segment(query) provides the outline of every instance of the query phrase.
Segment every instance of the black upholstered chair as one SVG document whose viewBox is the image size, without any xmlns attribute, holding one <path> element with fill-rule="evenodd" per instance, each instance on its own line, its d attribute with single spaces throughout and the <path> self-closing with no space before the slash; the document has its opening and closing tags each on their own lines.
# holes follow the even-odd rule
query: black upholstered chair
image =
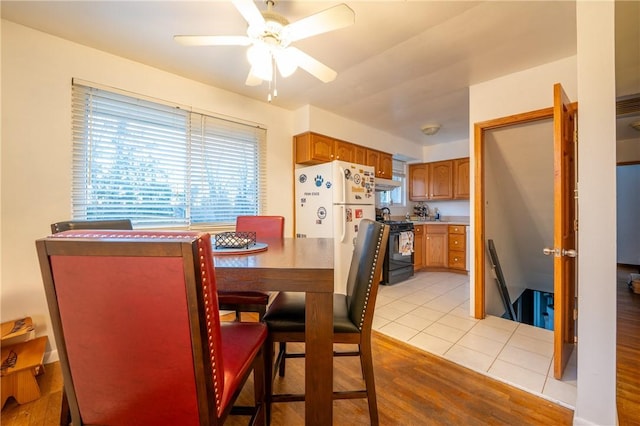
<svg viewBox="0 0 640 426">
<path fill-rule="evenodd" d="M 380 276 L 388 239 L 389 229 L 388 225 L 365 219 L 360 224 L 349 272 L 347 286 L 347 295 L 334 293 L 334 343 L 358 344 L 358 350 L 350 352 L 334 352 L 334 356 L 359 356 L 366 389 L 340 392 L 334 392 L 334 399 L 368 398 L 371 425 L 378 425 L 378 417 L 371 345 L 371 330 Z M 269 330 L 266 354 L 268 366 L 274 364 L 272 348 L 275 342 L 280 342 L 280 348 L 274 368 L 267 368 L 267 413 L 270 421 L 271 403 L 304 400 L 304 395 L 282 395 L 272 394 L 272 382 L 274 373 L 277 369 L 284 376 L 284 364 L 287 357 L 302 357 L 305 354 L 290 354 L 286 352 L 286 342 L 305 342 L 305 296 L 301 293 L 280 292 L 266 311 L 264 318 Z"/>
<path fill-rule="evenodd" d="M 120 220 L 78 220 L 64 221 L 51 224 L 51 232 L 55 234 L 61 232 L 71 230 L 88 230 L 92 229 L 113 230 L 131 230 L 133 229 L 131 221 L 128 219 L 122 219 Z"/>
</svg>

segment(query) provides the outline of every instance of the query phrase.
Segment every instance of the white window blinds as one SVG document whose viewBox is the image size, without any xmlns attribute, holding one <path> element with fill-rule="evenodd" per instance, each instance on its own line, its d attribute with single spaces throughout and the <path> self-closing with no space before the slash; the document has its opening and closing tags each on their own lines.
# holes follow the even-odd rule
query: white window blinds
<svg viewBox="0 0 640 426">
<path fill-rule="evenodd" d="M 159 227 L 201 227 L 234 223 L 237 215 L 260 215 L 264 207 L 266 129 L 185 110 L 181 108 L 73 83 L 73 177 L 72 214 L 74 219 L 92 220 L 130 218 L 135 225 Z"/>
</svg>

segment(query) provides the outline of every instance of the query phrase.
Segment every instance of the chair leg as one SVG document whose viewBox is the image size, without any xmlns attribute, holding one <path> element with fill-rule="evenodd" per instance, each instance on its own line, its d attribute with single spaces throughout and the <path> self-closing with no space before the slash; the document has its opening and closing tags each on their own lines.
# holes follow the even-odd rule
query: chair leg
<svg viewBox="0 0 640 426">
<path fill-rule="evenodd" d="M 360 358 L 365 382 L 371 425 L 374 426 L 378 426 L 379 422 L 378 415 L 373 364 L 371 342 L 367 341 L 360 344 Z"/>
<path fill-rule="evenodd" d="M 278 357 L 279 361 L 279 374 L 280 378 L 285 376 L 285 372 L 286 350 L 286 342 L 280 342 L 279 345 L 279 353 Z"/>
<path fill-rule="evenodd" d="M 66 393 L 63 388 L 62 395 L 61 411 L 60 420 L 60 425 L 63 426 L 69 426 L 71 423 L 71 414 L 70 409 L 67 398 Z"/>
<path fill-rule="evenodd" d="M 267 424 L 266 416 L 268 416 L 267 409 L 268 404 L 267 403 L 267 373 L 270 369 L 270 364 L 267 364 L 269 358 L 266 353 L 270 352 L 267 346 L 263 346 L 259 354 L 254 361 L 254 399 L 257 409 L 256 417 L 254 424 L 263 426 Z"/>
<path fill-rule="evenodd" d="M 267 337 L 264 348 L 265 363 L 264 361 L 265 369 L 265 399 L 266 417 L 266 421 L 267 425 L 271 425 L 271 411 L 273 387 L 273 364 L 274 344 L 273 340 L 269 337 Z"/>
</svg>

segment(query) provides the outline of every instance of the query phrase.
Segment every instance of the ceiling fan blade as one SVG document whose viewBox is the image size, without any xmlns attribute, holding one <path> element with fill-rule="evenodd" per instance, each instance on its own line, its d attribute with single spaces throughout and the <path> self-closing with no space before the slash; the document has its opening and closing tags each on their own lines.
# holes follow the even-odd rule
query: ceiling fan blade
<svg viewBox="0 0 640 426">
<path fill-rule="evenodd" d="M 208 36 L 186 35 L 177 35 L 173 37 L 175 41 L 183 45 L 190 46 L 203 46 L 226 45 L 230 46 L 233 45 L 247 46 L 251 44 L 251 39 L 246 36 Z"/>
<path fill-rule="evenodd" d="M 249 26 L 256 26 L 260 25 L 264 26 L 265 22 L 263 15 L 253 1 L 254 0 L 232 0 L 232 2 L 236 8 L 244 18 L 247 22 Z"/>
<path fill-rule="evenodd" d="M 261 84 L 263 80 L 262 78 L 257 75 L 256 74 L 256 70 L 252 67 L 249 72 L 249 73 L 245 82 L 245 85 L 250 86 L 257 86 Z"/>
<path fill-rule="evenodd" d="M 298 65 L 298 66 L 325 83 L 332 81 L 336 78 L 337 72 L 300 50 L 294 47 L 288 47 L 289 54 L 294 58 Z"/>
<path fill-rule="evenodd" d="M 343 28 L 354 24 L 355 20 L 355 12 L 345 4 L 338 5 L 302 19 L 291 24 L 286 27 L 292 42 L 319 34 Z"/>
</svg>

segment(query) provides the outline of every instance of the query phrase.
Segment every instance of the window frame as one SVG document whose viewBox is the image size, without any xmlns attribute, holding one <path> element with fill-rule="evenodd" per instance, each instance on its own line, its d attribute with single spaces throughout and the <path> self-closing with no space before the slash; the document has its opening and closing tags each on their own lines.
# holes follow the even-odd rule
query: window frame
<svg viewBox="0 0 640 426">
<path fill-rule="evenodd" d="M 266 147 L 267 131 L 264 126 L 229 117 L 223 117 L 153 98 L 74 79 L 72 86 L 72 126 L 73 130 L 72 189 L 71 207 L 73 220 L 130 219 L 137 228 L 149 227 L 205 230 L 231 226 L 238 215 L 263 214 L 266 208 Z"/>
</svg>

